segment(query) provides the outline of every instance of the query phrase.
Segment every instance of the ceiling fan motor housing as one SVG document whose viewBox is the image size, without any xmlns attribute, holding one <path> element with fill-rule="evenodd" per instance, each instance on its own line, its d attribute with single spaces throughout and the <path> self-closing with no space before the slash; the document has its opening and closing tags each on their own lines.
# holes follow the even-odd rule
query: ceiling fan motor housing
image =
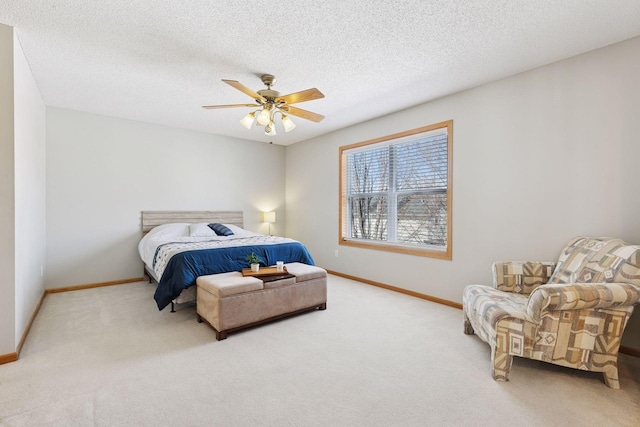
<svg viewBox="0 0 640 427">
<path fill-rule="evenodd" d="M 276 98 L 280 96 L 280 93 L 277 91 L 269 89 L 265 89 L 261 90 L 258 90 L 257 93 L 266 99 L 272 101 Z"/>
</svg>

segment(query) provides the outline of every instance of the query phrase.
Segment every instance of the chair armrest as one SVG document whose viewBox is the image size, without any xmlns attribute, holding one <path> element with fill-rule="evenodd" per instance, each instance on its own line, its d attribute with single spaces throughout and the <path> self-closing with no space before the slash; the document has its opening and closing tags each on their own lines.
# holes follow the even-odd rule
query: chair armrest
<svg viewBox="0 0 640 427">
<path fill-rule="evenodd" d="M 640 301 L 640 288 L 628 283 L 573 283 L 571 284 L 549 284 L 540 286 L 533 291 L 529 297 L 527 308 L 527 314 L 538 322 L 543 311 L 551 311 L 574 310 L 602 308 L 635 305 Z"/>
<path fill-rule="evenodd" d="M 553 273 L 556 263 L 554 262 L 534 262 L 512 261 L 510 262 L 496 262 L 492 264 L 493 278 L 493 286 L 498 290 L 528 295 L 536 288 L 541 285 L 548 283 L 549 279 Z"/>
</svg>

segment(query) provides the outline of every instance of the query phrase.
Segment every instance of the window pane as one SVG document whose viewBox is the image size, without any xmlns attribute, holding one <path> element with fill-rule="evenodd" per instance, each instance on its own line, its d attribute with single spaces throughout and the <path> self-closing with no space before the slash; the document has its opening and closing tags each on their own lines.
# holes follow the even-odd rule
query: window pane
<svg viewBox="0 0 640 427">
<path fill-rule="evenodd" d="M 445 192 L 441 194 L 436 194 L 408 195 L 398 196 L 397 215 L 397 239 L 399 243 L 445 246 L 447 239 L 447 196 Z"/>
<path fill-rule="evenodd" d="M 369 197 L 349 197 L 350 210 L 351 232 L 349 237 L 374 240 L 387 240 L 387 197 L 379 197 L 371 196 Z"/>
<path fill-rule="evenodd" d="M 446 134 L 433 136 L 410 142 L 396 145 L 394 150 L 396 174 L 396 187 L 398 191 L 440 188 L 446 188 L 448 177 L 447 148 L 448 142 Z"/>
<path fill-rule="evenodd" d="M 348 171 L 349 194 L 376 193 L 388 191 L 388 185 L 389 155 L 387 146 L 381 148 L 349 154 L 347 163 Z"/>
<path fill-rule="evenodd" d="M 453 120 L 439 123 L 341 147 L 340 154 L 339 244 L 450 260 L 451 256 L 451 213 L 449 209 L 451 201 L 451 160 Z"/>
</svg>

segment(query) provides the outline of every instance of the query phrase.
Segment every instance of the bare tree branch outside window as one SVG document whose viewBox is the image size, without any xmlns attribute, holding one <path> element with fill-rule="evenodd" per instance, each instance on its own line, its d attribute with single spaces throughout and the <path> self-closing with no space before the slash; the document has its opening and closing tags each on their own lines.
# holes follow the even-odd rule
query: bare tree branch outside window
<svg viewBox="0 0 640 427">
<path fill-rule="evenodd" d="M 387 148 L 382 148 L 368 151 L 355 153 L 349 156 L 349 164 L 350 168 L 349 181 L 351 228 L 350 237 L 355 238 L 374 240 L 386 240 L 387 212 L 388 170 L 389 157 Z"/>
<path fill-rule="evenodd" d="M 448 159 L 448 136 L 446 131 L 431 135 L 421 136 L 395 144 L 374 145 L 371 149 L 362 149 L 346 154 L 347 180 L 347 207 L 349 224 L 347 236 L 352 239 L 360 239 L 376 241 L 388 241 L 390 235 L 394 237 L 394 243 L 410 245 L 447 246 L 448 223 L 448 184 L 449 180 Z"/>
</svg>

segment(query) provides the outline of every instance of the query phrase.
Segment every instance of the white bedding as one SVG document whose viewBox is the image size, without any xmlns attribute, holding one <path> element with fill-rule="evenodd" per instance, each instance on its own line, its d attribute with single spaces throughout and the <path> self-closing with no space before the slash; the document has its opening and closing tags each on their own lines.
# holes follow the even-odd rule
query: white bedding
<svg viewBox="0 0 640 427">
<path fill-rule="evenodd" d="M 260 234 L 254 233 L 231 224 L 223 224 L 235 234 L 228 236 L 218 236 L 208 227 L 206 223 L 191 224 L 187 223 L 171 223 L 161 225 L 154 228 L 141 239 L 138 246 L 138 250 L 141 258 L 149 270 L 153 271 L 153 260 L 158 246 L 166 243 L 175 242 L 200 242 L 216 240 L 223 241 L 228 241 L 242 237 L 262 236 Z M 207 228 L 211 233 L 206 232 Z"/>
<path fill-rule="evenodd" d="M 222 233 L 230 231 L 234 234 L 227 236 L 219 236 L 209 228 L 206 223 L 191 224 L 185 223 L 171 223 L 158 226 L 152 229 L 139 242 L 138 249 L 141 258 L 146 265 L 146 269 L 159 285 L 156 289 L 154 296 L 159 308 L 163 309 L 172 301 L 181 303 L 187 289 L 194 288 L 195 280 L 198 276 L 226 271 L 238 271 L 246 266 L 242 259 L 247 251 L 241 247 L 254 247 L 264 255 L 266 261 L 275 264 L 277 258 L 287 262 L 301 262 L 313 264 L 313 260 L 304 246 L 299 242 L 290 238 L 271 236 L 250 232 L 232 224 L 222 224 L 230 230 L 216 230 Z M 168 262 L 181 252 L 195 252 L 186 256 L 178 256 L 175 263 Z M 232 253 L 243 255 L 236 260 L 228 255 Z M 170 268 L 168 277 L 164 268 Z M 219 253 L 217 249 L 225 249 Z M 193 295 L 185 300 L 193 299 Z"/>
<path fill-rule="evenodd" d="M 170 223 L 155 227 L 141 239 L 138 246 L 138 250 L 141 258 L 147 267 L 147 273 L 152 276 L 156 283 L 159 283 L 160 278 L 156 273 L 153 267 L 153 259 L 157 249 L 160 245 L 171 242 L 192 242 L 218 240 L 222 241 L 231 237 L 223 236 L 217 236 L 213 230 L 209 228 L 207 223 L 198 223 L 194 224 L 186 223 Z M 183 290 L 183 291 L 173 302 L 180 304 L 196 300 L 196 288 L 193 286 Z M 233 232 L 235 237 L 244 236 L 258 236 L 258 234 L 245 230 L 232 224 L 223 224 Z"/>
</svg>

